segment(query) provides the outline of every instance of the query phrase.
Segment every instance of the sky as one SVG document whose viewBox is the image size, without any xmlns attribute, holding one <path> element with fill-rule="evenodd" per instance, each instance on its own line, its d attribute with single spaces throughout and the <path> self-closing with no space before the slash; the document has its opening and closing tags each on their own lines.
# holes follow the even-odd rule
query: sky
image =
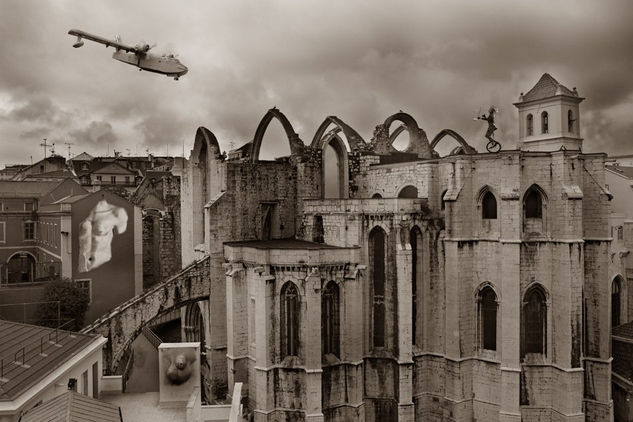
<svg viewBox="0 0 633 422">
<path fill-rule="evenodd" d="M 518 129 L 516 103 L 521 92 L 527 92 L 546 71 L 586 99 L 581 105 L 581 126 L 585 152 L 633 153 L 633 1 L 546 0 L 516 1 L 304 1 L 259 0 L 206 1 L 0 0 L 0 166 L 37 161 L 43 157 L 42 139 L 55 143 L 56 154 L 74 154 L 106 155 L 116 150 L 125 155 L 189 155 L 197 127 L 205 126 L 215 134 L 225 151 L 252 140 L 257 125 L 268 109 L 277 106 L 288 118 L 303 141 L 308 145 L 321 122 L 329 115 L 337 115 L 369 141 L 375 126 L 400 109 L 412 115 L 431 138 L 445 127 L 455 130 L 479 151 L 484 151 L 486 123 L 472 119 L 491 105 L 498 107 L 496 137 L 507 150 L 515 147 Z M 79 49 L 71 48 L 75 38 L 66 33 L 74 28 L 109 38 L 120 35 L 124 43 L 157 43 L 152 53 L 174 52 L 190 71 L 178 81 L 113 60 L 113 49 L 88 41 Z M 282 155 L 287 143 L 278 123 L 273 120 L 264 140 L 262 157 Z"/>
</svg>

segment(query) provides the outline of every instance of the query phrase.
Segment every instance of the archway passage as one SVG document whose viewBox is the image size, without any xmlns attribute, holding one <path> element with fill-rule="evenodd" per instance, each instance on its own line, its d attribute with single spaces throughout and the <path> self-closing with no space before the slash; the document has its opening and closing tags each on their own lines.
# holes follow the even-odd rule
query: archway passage
<svg viewBox="0 0 633 422">
<path fill-rule="evenodd" d="M 12 283 L 33 282 L 36 276 L 35 269 L 35 265 L 36 263 L 34 258 L 30 253 L 24 252 L 18 252 L 10 258 L 7 264 L 7 269 L 8 275 L 7 279 L 8 283 Z"/>
</svg>

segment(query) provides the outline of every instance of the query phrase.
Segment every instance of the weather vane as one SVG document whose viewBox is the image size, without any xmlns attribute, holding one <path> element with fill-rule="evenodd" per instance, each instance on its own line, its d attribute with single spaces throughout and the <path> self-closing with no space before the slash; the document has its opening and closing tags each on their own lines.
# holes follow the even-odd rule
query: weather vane
<svg viewBox="0 0 633 422">
<path fill-rule="evenodd" d="M 487 117 L 484 113 L 483 115 L 475 117 L 475 120 L 483 120 L 488 122 L 488 128 L 485 135 L 489 142 L 485 145 L 488 152 L 495 153 L 501 151 L 501 144 L 494 139 L 494 132 L 498 129 L 494 123 L 495 119 L 495 115 L 498 111 L 493 105 L 489 109 Z"/>
</svg>

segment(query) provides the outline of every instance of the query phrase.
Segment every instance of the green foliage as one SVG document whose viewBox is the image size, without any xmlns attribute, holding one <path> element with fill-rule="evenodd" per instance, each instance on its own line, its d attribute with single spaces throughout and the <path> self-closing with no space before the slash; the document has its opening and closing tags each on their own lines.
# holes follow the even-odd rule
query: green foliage
<svg viewBox="0 0 633 422">
<path fill-rule="evenodd" d="M 67 279 L 62 280 L 58 279 L 47 283 L 43 296 L 42 302 L 60 302 L 59 310 L 60 324 L 66 324 L 61 328 L 69 330 L 76 331 L 82 328 L 86 312 L 88 308 L 89 300 L 88 292 L 78 286 L 74 283 Z M 56 328 L 58 324 L 58 308 L 57 303 L 42 303 L 38 309 L 39 325 Z"/>
</svg>

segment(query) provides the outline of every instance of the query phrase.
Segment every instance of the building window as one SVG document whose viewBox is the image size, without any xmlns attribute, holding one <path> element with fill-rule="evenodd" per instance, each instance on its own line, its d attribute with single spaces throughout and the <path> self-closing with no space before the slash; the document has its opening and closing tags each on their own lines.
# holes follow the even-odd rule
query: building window
<svg viewBox="0 0 633 422">
<path fill-rule="evenodd" d="M 478 301 L 479 311 L 478 313 L 479 317 L 480 347 L 487 350 L 497 350 L 496 346 L 497 332 L 497 297 L 493 289 L 489 286 L 482 289 L 479 293 Z"/>
<path fill-rule="evenodd" d="M 612 285 L 611 299 L 612 313 L 611 321 L 612 323 L 612 327 L 615 327 L 621 324 L 620 317 L 620 297 L 621 285 L 619 277 L 613 280 Z"/>
<path fill-rule="evenodd" d="M 6 241 L 6 222 L 0 222 L 0 243 L 5 243 Z"/>
<path fill-rule="evenodd" d="M 323 217 L 320 215 L 315 215 L 313 220 L 312 237 L 313 242 L 320 243 L 324 243 L 324 234 Z"/>
<path fill-rule="evenodd" d="M 130 182 L 130 176 L 126 176 L 124 177 L 125 179 L 125 184 L 129 184 Z"/>
<path fill-rule="evenodd" d="M 116 176 L 110 176 L 110 180 L 111 184 L 116 184 Z"/>
<path fill-rule="evenodd" d="M 281 299 L 281 353 L 282 359 L 288 356 L 298 356 L 299 316 L 300 309 L 299 306 L 299 295 L 296 286 L 291 282 L 287 282 L 282 288 L 280 297 Z"/>
<path fill-rule="evenodd" d="M 525 197 L 524 202 L 524 206 L 525 218 L 542 218 L 542 198 L 540 194 L 536 188 L 531 188 Z"/>
<path fill-rule="evenodd" d="M 541 115 L 542 133 L 545 134 L 549 133 L 548 122 L 548 114 L 545 110 Z"/>
<path fill-rule="evenodd" d="M 91 279 L 76 279 L 75 282 L 78 288 L 85 292 L 87 296 L 88 300 L 88 303 L 91 303 L 92 299 Z"/>
<path fill-rule="evenodd" d="M 522 356 L 528 353 L 546 354 L 546 333 L 547 311 L 546 299 L 543 290 L 539 287 L 533 287 L 526 293 L 523 305 L 523 351 Z"/>
<path fill-rule="evenodd" d="M 87 370 L 82 373 L 82 394 L 87 396 L 88 394 L 88 372 Z"/>
<path fill-rule="evenodd" d="M 414 345 L 418 344 L 417 340 L 418 334 L 418 324 L 417 322 L 419 309 L 418 302 L 418 282 L 420 281 L 422 274 L 422 235 L 420 229 L 415 225 L 410 232 L 410 240 L 412 259 L 411 275 L 412 285 L 412 344 Z"/>
<path fill-rule="evenodd" d="M 497 202 L 495 196 L 489 190 L 484 195 L 482 201 L 482 219 L 497 219 Z"/>
<path fill-rule="evenodd" d="M 382 195 L 379 193 L 375 193 L 372 195 L 372 199 L 382 199 Z"/>
<path fill-rule="evenodd" d="M 386 257 L 385 252 L 385 242 L 386 238 L 385 233 L 380 227 L 376 227 L 371 232 L 369 237 L 371 266 L 373 281 L 372 285 L 373 289 L 372 300 L 373 322 L 373 347 L 385 347 L 385 281 L 386 277 L 385 266 Z"/>
<path fill-rule="evenodd" d="M 623 240 L 623 226 L 618 226 L 617 229 L 617 239 L 619 240 Z"/>
<path fill-rule="evenodd" d="M 568 110 L 568 132 L 572 133 L 573 131 L 574 133 L 574 123 L 575 119 L 573 118 L 573 114 L 572 110 Z"/>
<path fill-rule="evenodd" d="M 24 223 L 24 240 L 35 240 L 35 231 L 36 227 L 35 226 L 35 222 L 29 221 L 25 222 Z"/>
<path fill-rule="evenodd" d="M 527 136 L 532 136 L 533 134 L 533 116 L 532 114 L 528 114 L 526 120 L 526 128 Z"/>
<path fill-rule="evenodd" d="M 102 177 L 101 175 L 97 175 L 96 178 L 97 181 L 100 182 L 102 181 Z"/>
<path fill-rule="evenodd" d="M 338 286 L 334 281 L 330 281 L 327 285 L 323 292 L 322 299 L 322 307 L 321 311 L 322 315 L 322 354 L 331 354 L 339 356 L 339 300 L 339 290 Z"/>
<path fill-rule="evenodd" d="M 33 202 L 25 202 L 24 205 L 24 211 L 33 211 L 34 207 L 33 204 L 34 206 Z"/>
<path fill-rule="evenodd" d="M 94 362 L 92 366 L 92 397 L 95 398 L 99 398 L 99 387 L 98 389 L 99 383 L 98 384 L 99 377 L 99 373 L 98 362 Z"/>
</svg>

